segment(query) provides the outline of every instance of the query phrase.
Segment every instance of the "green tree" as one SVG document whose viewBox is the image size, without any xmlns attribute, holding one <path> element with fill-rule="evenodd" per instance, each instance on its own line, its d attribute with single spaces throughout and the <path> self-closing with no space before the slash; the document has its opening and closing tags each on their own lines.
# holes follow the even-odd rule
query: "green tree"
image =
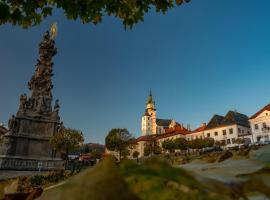
<svg viewBox="0 0 270 200">
<path fill-rule="evenodd" d="M 119 152 L 119 158 L 120 162 L 123 155 L 121 154 L 124 152 L 125 155 L 125 151 L 128 150 L 129 145 L 132 144 L 133 138 L 132 136 L 127 129 L 115 128 L 113 129 L 111 129 L 105 139 L 105 145 L 108 150 L 113 151 Z"/>
<path fill-rule="evenodd" d="M 134 151 L 132 156 L 134 157 L 132 158 L 139 158 L 137 157 L 141 154 L 137 151 Z"/>
<path fill-rule="evenodd" d="M 144 156 L 148 156 L 152 153 L 152 149 L 151 145 L 146 145 L 144 148 Z"/>
<path fill-rule="evenodd" d="M 177 5 L 180 5 L 184 2 L 189 2 L 190 0 L 169 0 L 126 0 L 122 1 L 118 0 L 79 0 L 75 1 L 71 0 L 26 0 L 22 1 L 16 0 L 0 0 L 0 24 L 5 24 L 7 23 L 21 26 L 25 28 L 39 24 L 47 17 L 52 15 L 54 9 L 62 9 L 66 17 L 70 20 L 75 20 L 80 19 L 84 23 L 92 23 L 96 24 L 102 21 L 102 17 L 106 15 L 114 16 L 122 21 L 125 27 L 131 27 L 140 21 L 144 21 L 144 16 L 151 8 L 155 8 L 156 12 L 160 12 L 164 13 Z"/>
<path fill-rule="evenodd" d="M 153 154 L 158 155 L 162 153 L 162 149 L 158 144 L 157 142 L 154 142 L 153 149 Z"/>
<path fill-rule="evenodd" d="M 162 142 L 162 148 L 169 151 L 171 153 L 173 153 L 175 151 L 176 147 L 175 141 L 173 140 L 166 140 Z"/>
<path fill-rule="evenodd" d="M 66 127 L 62 128 L 61 128 L 59 132 L 54 135 L 50 140 L 50 144 L 51 144 L 53 150 L 58 151 L 61 153 L 62 157 L 66 162 L 67 165 L 68 156 L 71 151 L 79 150 L 80 146 L 83 142 L 84 140 L 82 132 L 76 129 L 68 128 L 64 128 Z"/>
<path fill-rule="evenodd" d="M 213 147 L 215 143 L 215 140 L 212 138 L 207 138 L 209 137 L 205 138 L 204 137 L 203 144 L 204 148 L 207 147 Z"/>
<path fill-rule="evenodd" d="M 189 142 L 184 138 L 177 138 L 176 140 L 175 138 L 175 143 L 176 149 L 180 149 L 182 151 L 186 151 L 187 150 L 189 146 Z"/>
<path fill-rule="evenodd" d="M 158 155 L 162 153 L 162 148 L 161 148 L 156 140 L 156 137 L 155 136 L 151 136 L 153 137 L 149 138 L 149 141 L 145 144 L 144 151 L 144 156 L 153 155 L 153 154 Z"/>
<path fill-rule="evenodd" d="M 202 139 L 197 138 L 191 141 L 190 142 L 190 147 L 193 149 L 200 149 L 204 148 L 205 144 L 204 145 L 204 140 Z"/>
</svg>

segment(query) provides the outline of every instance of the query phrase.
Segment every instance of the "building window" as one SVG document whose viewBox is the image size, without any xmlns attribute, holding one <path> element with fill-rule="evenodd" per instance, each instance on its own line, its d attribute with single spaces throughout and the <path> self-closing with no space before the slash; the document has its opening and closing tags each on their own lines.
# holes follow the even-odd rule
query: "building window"
<svg viewBox="0 0 270 200">
<path fill-rule="evenodd" d="M 223 135 L 226 135 L 226 130 L 223 130 Z"/>
<path fill-rule="evenodd" d="M 263 128 L 266 128 L 266 123 L 264 121 L 263 126 Z"/>
<path fill-rule="evenodd" d="M 210 133 L 207 133 L 207 137 L 210 137 Z"/>
<path fill-rule="evenodd" d="M 150 118 L 151 117 L 147 117 L 148 121 Z"/>
<path fill-rule="evenodd" d="M 238 133 L 241 133 L 241 129 L 239 127 L 238 129 Z"/>
<path fill-rule="evenodd" d="M 232 143 L 235 143 L 235 138 L 232 138 Z"/>
<path fill-rule="evenodd" d="M 231 143 L 230 139 L 227 139 L 227 144 L 231 144 Z"/>
<path fill-rule="evenodd" d="M 256 129 L 254 130 L 258 130 L 258 124 L 255 124 L 254 128 Z"/>
<path fill-rule="evenodd" d="M 229 130 L 230 135 L 231 134 L 233 134 L 233 129 L 231 127 Z"/>
<path fill-rule="evenodd" d="M 215 132 L 215 136 L 218 136 L 218 132 Z"/>
</svg>

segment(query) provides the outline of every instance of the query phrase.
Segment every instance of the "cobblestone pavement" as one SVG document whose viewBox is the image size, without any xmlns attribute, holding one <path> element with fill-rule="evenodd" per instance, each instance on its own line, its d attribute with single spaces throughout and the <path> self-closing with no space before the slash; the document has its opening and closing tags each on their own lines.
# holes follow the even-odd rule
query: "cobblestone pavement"
<svg viewBox="0 0 270 200">
<path fill-rule="evenodd" d="M 30 176 L 34 175 L 43 174 L 47 172 L 30 171 L 18 171 L 4 170 L 0 170 L 0 180 L 6 180 L 4 179 L 14 178 L 20 176 Z"/>
</svg>

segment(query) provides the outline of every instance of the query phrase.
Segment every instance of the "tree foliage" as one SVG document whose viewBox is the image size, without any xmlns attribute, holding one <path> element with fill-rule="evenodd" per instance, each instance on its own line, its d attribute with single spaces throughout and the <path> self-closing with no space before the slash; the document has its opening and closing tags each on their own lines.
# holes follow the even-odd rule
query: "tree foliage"
<svg viewBox="0 0 270 200">
<path fill-rule="evenodd" d="M 62 9 L 66 17 L 71 20 L 75 20 L 80 19 L 84 23 L 92 23 L 96 24 L 102 21 L 102 17 L 106 15 L 113 16 L 120 19 L 125 27 L 131 27 L 140 21 L 144 21 L 144 16 L 151 8 L 155 8 L 156 12 L 160 12 L 165 13 L 170 9 L 185 2 L 189 2 L 191 0 L 122 0 L 124 1 L 116 0 L 47 0 L 0 0 L 0 24 L 5 24 L 7 23 L 21 26 L 25 28 L 40 24 L 42 20 L 52 15 L 54 9 Z"/>
<path fill-rule="evenodd" d="M 171 153 L 173 153 L 174 152 L 176 148 L 176 144 L 174 140 L 165 140 L 164 142 L 163 140 L 162 147 L 163 149 L 167 150 Z"/>
<path fill-rule="evenodd" d="M 177 138 L 176 140 L 175 138 L 175 143 L 176 149 L 185 150 L 187 150 L 189 146 L 189 145 L 188 141 L 184 138 Z"/>
<path fill-rule="evenodd" d="M 144 156 L 148 156 L 152 153 L 152 149 L 150 145 L 146 145 L 144 148 Z"/>
<path fill-rule="evenodd" d="M 132 155 L 134 159 L 135 158 L 139 158 L 137 157 L 141 154 L 137 151 L 134 151 Z"/>
<path fill-rule="evenodd" d="M 115 128 L 113 129 L 111 129 L 105 139 L 105 145 L 108 150 L 113 151 L 119 152 L 120 158 L 121 159 L 123 151 L 125 153 L 127 149 L 128 146 L 131 145 L 133 138 L 132 136 L 127 129 Z"/>
<path fill-rule="evenodd" d="M 212 138 L 204 138 L 204 147 L 213 147 L 215 143 L 215 140 Z"/>
<path fill-rule="evenodd" d="M 81 131 L 75 129 L 69 128 L 61 128 L 59 132 L 54 135 L 50 140 L 50 143 L 53 149 L 62 153 L 64 159 L 67 160 L 69 152 L 76 150 L 78 150 L 80 147 L 81 143 L 83 143 L 84 139 Z"/>
</svg>

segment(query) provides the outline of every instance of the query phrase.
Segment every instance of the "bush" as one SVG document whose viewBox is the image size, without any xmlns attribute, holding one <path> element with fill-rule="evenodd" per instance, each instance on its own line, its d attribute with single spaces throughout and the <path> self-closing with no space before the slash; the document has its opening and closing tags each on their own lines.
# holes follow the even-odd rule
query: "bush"
<svg viewBox="0 0 270 200">
<path fill-rule="evenodd" d="M 45 181 L 45 179 L 43 175 L 36 175 L 30 178 L 30 185 L 33 187 L 35 187 L 43 185 Z"/>
<path fill-rule="evenodd" d="M 51 185 L 53 183 L 57 183 L 64 180 L 65 179 L 71 176 L 73 174 L 67 173 L 66 173 L 63 171 L 58 171 L 56 172 L 49 172 L 48 174 L 42 175 L 36 175 L 31 177 L 30 180 L 30 185 L 31 187 L 35 187 L 47 185 Z"/>
</svg>

